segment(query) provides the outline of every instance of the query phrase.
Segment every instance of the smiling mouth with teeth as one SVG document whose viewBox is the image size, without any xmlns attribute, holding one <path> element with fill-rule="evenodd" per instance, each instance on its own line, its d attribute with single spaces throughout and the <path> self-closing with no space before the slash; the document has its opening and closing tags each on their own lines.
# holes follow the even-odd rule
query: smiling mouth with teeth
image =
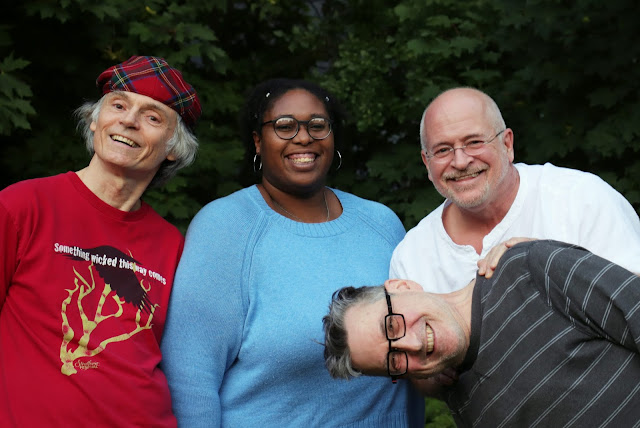
<svg viewBox="0 0 640 428">
<path fill-rule="evenodd" d="M 315 161 L 316 157 L 315 155 L 311 154 L 296 154 L 288 156 L 291 161 L 295 163 L 302 164 L 307 164 Z"/>
<path fill-rule="evenodd" d="M 434 345 L 434 334 L 432 329 L 427 323 L 426 328 L 426 351 L 429 355 L 432 351 L 433 353 Z"/>
<path fill-rule="evenodd" d="M 464 179 L 477 177 L 480 173 L 481 172 L 476 172 L 474 173 L 462 176 L 455 177 L 451 178 L 455 181 L 458 181 Z"/>
<path fill-rule="evenodd" d="M 138 145 L 134 142 L 134 141 L 122 136 L 118 135 L 113 135 L 111 136 L 112 140 L 120 142 L 125 144 L 129 146 L 130 147 L 134 147 Z"/>
</svg>

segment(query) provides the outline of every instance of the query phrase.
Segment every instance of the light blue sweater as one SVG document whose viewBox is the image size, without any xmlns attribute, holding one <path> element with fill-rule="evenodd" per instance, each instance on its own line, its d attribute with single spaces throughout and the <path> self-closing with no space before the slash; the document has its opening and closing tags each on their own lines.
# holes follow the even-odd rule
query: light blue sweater
<svg viewBox="0 0 640 428">
<path fill-rule="evenodd" d="M 340 287 L 381 284 L 387 277 L 391 253 L 404 234 L 404 228 L 395 214 L 385 206 L 333 189 L 344 209 L 340 218 L 326 223 L 308 224 L 293 221 L 274 212 L 265 202 L 255 185 L 210 203 L 199 212 L 190 225 L 182 258 L 177 271 L 162 345 L 163 359 L 162 367 L 168 378 L 175 413 L 180 426 L 189 428 L 200 427 L 424 427 L 423 399 L 416 394 L 406 380 L 394 385 L 386 378 L 362 377 L 348 381 L 331 379 L 324 365 L 322 318 L 326 313 L 333 291 Z"/>
</svg>

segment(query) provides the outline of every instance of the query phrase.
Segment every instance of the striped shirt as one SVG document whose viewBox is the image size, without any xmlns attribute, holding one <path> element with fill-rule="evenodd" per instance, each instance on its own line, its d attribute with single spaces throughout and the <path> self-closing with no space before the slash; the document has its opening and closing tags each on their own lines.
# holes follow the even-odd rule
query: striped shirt
<svg viewBox="0 0 640 428">
<path fill-rule="evenodd" d="M 459 427 L 595 427 L 599 426 L 640 427 L 640 277 L 579 247 L 552 241 L 534 241 L 518 245 L 506 252 L 491 279 L 479 277 L 474 290 L 470 345 L 458 383 L 445 391 L 445 398 Z"/>
</svg>

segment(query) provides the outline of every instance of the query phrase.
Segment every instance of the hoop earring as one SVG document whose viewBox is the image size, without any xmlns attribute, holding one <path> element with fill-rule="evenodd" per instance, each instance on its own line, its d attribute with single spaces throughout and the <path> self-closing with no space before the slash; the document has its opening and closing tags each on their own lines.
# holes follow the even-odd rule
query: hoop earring
<svg viewBox="0 0 640 428">
<path fill-rule="evenodd" d="M 254 156 L 253 161 L 253 169 L 254 173 L 256 173 L 262 169 L 262 165 L 261 158 L 259 158 L 259 154 L 256 153 Z M 256 160 L 259 159 L 259 165 L 257 169 L 256 167 Z"/>
<path fill-rule="evenodd" d="M 339 158 L 339 164 L 336 169 L 337 172 L 341 167 L 342 163 L 342 158 L 341 154 L 339 150 L 336 150 L 336 152 Z"/>
</svg>

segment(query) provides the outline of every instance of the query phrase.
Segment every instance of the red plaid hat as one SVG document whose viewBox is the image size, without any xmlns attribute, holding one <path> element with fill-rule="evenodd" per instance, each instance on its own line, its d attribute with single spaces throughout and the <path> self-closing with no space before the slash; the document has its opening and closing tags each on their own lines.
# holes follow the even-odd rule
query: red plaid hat
<svg viewBox="0 0 640 428">
<path fill-rule="evenodd" d="M 96 82 L 103 95 L 113 91 L 127 91 L 147 96 L 166 105 L 176 111 L 182 118 L 188 127 L 193 127 L 201 114 L 201 104 L 193 87 L 184 80 L 180 71 L 169 66 L 163 58 L 148 56 L 133 56 L 126 61 L 109 68 L 100 74 Z"/>
</svg>

